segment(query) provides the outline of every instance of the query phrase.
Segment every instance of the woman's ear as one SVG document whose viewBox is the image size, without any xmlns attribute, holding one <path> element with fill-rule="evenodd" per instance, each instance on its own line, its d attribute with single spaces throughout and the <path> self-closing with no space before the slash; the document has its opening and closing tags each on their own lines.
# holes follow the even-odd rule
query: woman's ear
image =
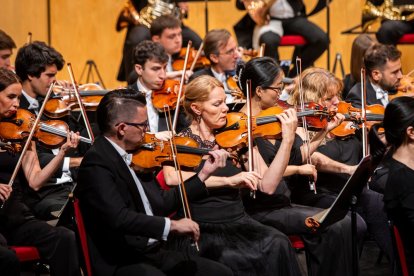
<svg viewBox="0 0 414 276">
<path fill-rule="evenodd" d="M 201 106 L 197 103 L 191 103 L 190 107 L 194 114 L 198 115 L 199 116 L 201 115 L 202 109 L 201 111 Z"/>
<path fill-rule="evenodd" d="M 407 135 L 409 140 L 409 142 L 414 142 L 414 128 L 413 126 L 409 126 L 406 130 Z"/>
<path fill-rule="evenodd" d="M 256 89 L 255 94 L 260 98 L 261 98 L 264 91 L 262 87 L 260 86 L 256 87 Z"/>
</svg>

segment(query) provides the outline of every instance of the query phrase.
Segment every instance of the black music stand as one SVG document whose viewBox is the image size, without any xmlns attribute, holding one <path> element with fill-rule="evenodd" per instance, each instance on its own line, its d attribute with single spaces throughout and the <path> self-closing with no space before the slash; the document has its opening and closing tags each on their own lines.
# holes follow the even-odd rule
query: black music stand
<svg viewBox="0 0 414 276">
<path fill-rule="evenodd" d="M 309 218 L 306 219 L 306 225 L 316 231 L 327 227 L 343 219 L 349 211 L 351 206 L 352 243 L 353 274 L 354 275 L 358 275 L 358 258 L 357 241 L 356 208 L 357 198 L 361 193 L 363 189 L 366 185 L 376 166 L 376 162 L 368 155 L 362 159 L 357 168 L 345 185 L 334 202 L 329 208 L 322 211 Z"/>
<path fill-rule="evenodd" d="M 88 80 L 92 79 L 92 82 L 95 83 L 95 81 L 94 72 L 97 76 L 99 81 L 99 84 L 105 89 L 106 89 L 105 84 L 104 86 L 103 80 L 98 70 L 96 63 L 92 60 L 87 60 L 85 65 L 82 71 L 81 75 L 79 79 L 79 82 L 82 83 L 82 79 L 85 72 L 87 69 L 86 81 L 83 83 L 87 83 L 91 82 Z"/>
</svg>

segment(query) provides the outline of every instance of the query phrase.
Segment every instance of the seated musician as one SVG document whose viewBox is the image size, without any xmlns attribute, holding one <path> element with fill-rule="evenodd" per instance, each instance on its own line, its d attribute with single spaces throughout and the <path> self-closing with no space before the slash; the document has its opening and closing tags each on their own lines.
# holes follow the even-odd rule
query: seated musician
<svg viewBox="0 0 414 276">
<path fill-rule="evenodd" d="M 118 75 L 117 79 L 120 81 L 128 81 L 130 74 L 134 71 L 133 60 L 133 49 L 142 41 L 151 39 L 151 35 L 150 31 L 148 27 L 138 22 L 135 22 L 128 24 L 128 31 L 125 39 L 123 51 L 123 56 Z M 185 47 L 191 39 L 193 43 L 193 47 L 198 48 L 202 41 L 200 37 L 189 27 L 183 25 L 179 19 L 179 23 L 182 30 L 183 41 L 182 43 Z M 149 5 L 148 0 L 130 0 L 130 2 L 138 13 L 145 7 Z M 176 3 L 181 11 L 188 12 L 188 4 L 184 1 Z M 158 1 L 165 4 L 163 0 L 158 0 L 154 2 L 157 4 Z M 153 22 L 149 23 L 152 24 Z"/>
<path fill-rule="evenodd" d="M 4 31 L 0 30 L 0 68 L 13 69 L 11 70 L 15 69 L 11 66 L 10 58 L 13 52 L 13 49 L 16 48 L 16 45 L 12 38 L 7 34 Z"/>
<path fill-rule="evenodd" d="M 307 261 L 309 275 L 350 275 L 352 266 L 350 261 L 351 249 L 350 219 L 347 217 L 321 231 L 312 232 L 304 223 L 307 217 L 312 216 L 323 210 L 318 208 L 300 205 L 290 203 L 290 192 L 286 182 L 282 178 L 275 193 L 271 195 L 267 195 L 257 190 L 255 199 L 245 195 L 243 202 L 247 212 L 255 219 L 264 224 L 275 228 L 287 235 L 301 235 L 308 256 Z M 251 59 L 242 69 L 240 76 L 243 91 L 246 91 L 246 80 L 251 79 L 252 99 L 252 116 L 265 116 L 262 112 L 269 112 L 269 108 L 275 108 L 284 86 L 283 81 L 284 73 L 273 58 L 266 57 Z M 269 165 L 277 155 L 286 150 L 282 142 L 286 139 L 296 140 L 298 135 L 286 136 L 282 132 L 280 138 L 267 136 L 264 129 L 263 135 L 268 137 L 258 137 L 254 140 L 264 161 Z M 304 146 L 297 143 L 291 147 L 289 162 L 284 174 L 285 177 L 294 174 L 309 175 L 316 180 L 316 171 L 314 166 L 309 164 L 303 165 L 301 152 L 305 152 Z M 337 250 L 329 254 L 321 253 L 328 251 L 332 242 L 336 242 Z M 268 124 L 269 133 L 273 132 L 274 126 Z M 244 106 L 240 111 L 246 113 L 248 108 Z M 311 143 L 315 144 L 316 138 Z M 313 145 L 312 150 L 316 149 Z"/>
<path fill-rule="evenodd" d="M 385 106 L 389 103 L 388 93 L 395 91 L 398 87 L 402 78 L 401 53 L 396 47 L 392 45 L 375 44 L 367 49 L 364 58 L 364 65 L 366 69 L 367 78 L 366 81 L 366 105 L 379 104 Z M 361 107 L 361 84 L 357 82 L 347 95 L 345 101 L 350 102 L 355 107 Z"/>
<path fill-rule="evenodd" d="M 164 48 L 168 56 L 168 61 L 166 69 L 166 79 L 177 79 L 181 78 L 183 70 L 174 70 L 173 65 L 174 59 L 180 52 L 182 48 L 182 31 L 181 24 L 180 20 L 175 17 L 171 15 L 164 15 L 159 17 L 152 22 L 150 30 L 151 34 L 151 40 L 154 42 L 160 43 Z M 137 77 L 135 69 L 129 76 L 128 83 L 131 84 L 136 81 Z M 185 75 L 185 80 L 188 81 L 188 79 L 193 73 L 192 71 L 186 70 Z"/>
<path fill-rule="evenodd" d="M 169 58 L 161 44 L 146 40 L 140 43 L 134 50 L 134 58 L 135 70 L 138 76 L 138 80 L 128 87 L 142 92 L 146 97 L 147 113 L 149 121 L 149 131 L 156 134 L 157 137 L 161 139 L 166 137 L 167 124 L 164 112 L 161 112 L 155 108 L 152 102 L 153 91 L 162 89 L 167 77 L 167 65 Z M 179 130 L 186 125 L 186 121 L 184 117 L 180 116 L 178 121 L 177 128 Z M 173 87 L 172 90 L 173 90 L 179 87 Z"/>
<path fill-rule="evenodd" d="M 25 202 L 24 192 L 29 186 L 35 190 L 40 189 L 59 167 L 67 151 L 77 146 L 80 137 L 73 133 L 67 139 L 66 143 L 60 147 L 58 154 L 41 170 L 36 149 L 36 144 L 32 141 L 31 146 L 22 159 L 21 168 L 12 187 L 3 185 L 9 182 L 21 154 L 14 154 L 0 150 L 0 197 L 4 205 L 0 210 L 0 233 L 4 235 L 9 245 L 26 246 L 34 246 L 38 249 L 41 259 L 46 261 L 50 266 L 50 274 L 54 276 L 80 276 L 77 246 L 74 233 L 69 229 L 62 227 L 53 227 L 45 222 L 37 219 Z M 22 91 L 22 87 L 17 76 L 9 70 L 0 67 L 0 120 L 8 119 L 15 115 L 18 107 Z M 5 271 L 1 270 L 1 275 L 9 275 Z"/>
<path fill-rule="evenodd" d="M 226 103 L 232 103 L 235 98 L 232 94 L 238 94 L 228 85 L 227 80 L 230 76 L 229 73 L 236 70 L 237 63 L 241 56 L 236 41 L 228 31 L 224 29 L 216 29 L 208 32 L 204 40 L 204 51 L 205 55 L 210 61 L 211 67 L 200 70 L 196 72 L 191 76 L 190 81 L 202 75 L 209 75 L 214 77 L 222 83 L 224 87 L 226 95 Z"/>
<path fill-rule="evenodd" d="M 303 46 L 296 46 L 293 54 L 292 61 L 298 56 L 302 58 L 302 68 L 305 69 L 313 65 L 314 63 L 324 52 L 328 48 L 329 40 L 327 35 L 320 27 L 309 21 L 306 15 L 305 5 L 303 0 L 279 0 L 277 1 L 268 1 L 274 3 L 268 8 L 269 13 L 263 16 L 264 25 L 260 26 L 256 24 L 248 14 L 240 21 L 234 27 L 240 45 L 247 48 L 253 47 L 257 49 L 263 42 L 266 46 L 264 55 L 275 59 L 279 63 L 278 45 L 279 47 L 282 35 L 301 35 L 306 39 L 307 44 Z M 242 0 L 236 0 L 236 7 L 240 9 L 245 9 L 244 5 Z M 297 73 L 296 66 L 290 70 L 289 77 L 294 77 Z M 270 16 L 270 21 L 267 23 L 267 16 Z M 251 41 L 252 45 L 245 43 Z"/>
<path fill-rule="evenodd" d="M 102 276 L 121 275 L 232 275 L 230 270 L 223 265 L 200 257 L 191 257 L 185 254 L 165 249 L 162 242 L 177 234 L 189 236 L 197 243 L 200 233 L 198 224 L 188 218 L 174 220 L 167 217 L 181 204 L 178 188 L 165 191 L 161 191 L 152 173 L 137 173 L 133 171 L 129 152 L 134 152 L 142 141 L 148 126 L 145 96 L 131 89 L 121 89 L 112 91 L 104 96 L 97 109 L 97 120 L 102 136 L 98 137 L 92 147 L 85 155 L 79 171 L 78 185 L 75 194 L 79 199 L 88 238 L 93 274 Z M 208 193 L 203 183 L 216 169 L 224 166 L 228 153 L 223 150 L 215 150 L 198 174 L 185 182 L 189 201 L 205 197 Z"/>
<path fill-rule="evenodd" d="M 414 33 L 414 20 L 407 21 L 399 20 L 381 20 L 381 25 L 376 34 L 377 39 L 380 43 L 385 44 L 389 44 L 393 45 L 397 44 L 398 40 L 405 34 L 410 33 Z M 384 4 L 384 0 L 370 0 L 368 1 L 377 6 Z M 404 2 L 410 5 L 414 5 L 414 1 L 410 0 L 406 1 L 394 1 L 394 5 L 398 2 Z M 392 8 L 398 8 L 398 6 L 395 6 Z M 408 15 L 407 13 L 403 13 L 403 15 Z"/>
<path fill-rule="evenodd" d="M 20 108 L 26 109 L 37 115 L 45 97 L 50 86 L 56 79 L 57 72 L 62 69 L 64 62 L 62 55 L 53 48 L 48 46 L 42 42 L 35 41 L 20 48 L 17 54 L 15 63 L 16 67 L 16 73 L 22 81 L 22 95 L 20 103 Z M 79 165 L 81 161 L 81 157 L 77 157 L 75 153 L 71 153 L 71 157 L 65 157 L 59 169 L 43 188 L 35 193 L 29 191 L 28 198 L 28 204 L 39 218 L 48 220 L 54 218 L 50 213 L 54 211 L 59 211 L 68 199 L 68 194 L 72 191 L 74 184 L 74 171 Z M 40 163 L 42 167 L 47 165 L 54 157 L 58 152 L 58 150 L 50 150 L 38 144 Z M 68 120 L 69 128 L 75 131 L 80 131 L 80 127 L 78 121 L 71 117 Z M 47 120 L 47 116 L 42 118 Z"/>
</svg>

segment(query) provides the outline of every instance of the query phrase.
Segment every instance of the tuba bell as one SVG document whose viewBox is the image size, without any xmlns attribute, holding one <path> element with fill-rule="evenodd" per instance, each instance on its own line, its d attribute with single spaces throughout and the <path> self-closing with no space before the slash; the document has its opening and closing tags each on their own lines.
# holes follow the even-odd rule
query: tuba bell
<svg viewBox="0 0 414 276">
<path fill-rule="evenodd" d="M 248 13 L 252 19 L 258 26 L 262 26 L 266 24 L 268 14 L 270 7 L 274 4 L 276 0 L 243 0 L 243 3 Z"/>
<path fill-rule="evenodd" d="M 378 6 L 369 1 L 366 2 L 363 8 L 362 17 L 362 25 L 364 32 L 373 24 L 377 21 L 386 19 L 387 20 L 394 20 L 409 21 L 414 19 L 414 5 L 400 5 L 396 6 L 394 3 L 394 0 L 384 0 L 382 4 Z"/>
<path fill-rule="evenodd" d="M 117 31 L 119 31 L 126 27 L 130 25 L 136 25 L 141 24 L 149 28 L 151 27 L 152 21 L 159 17 L 163 15 L 172 15 L 178 18 L 182 17 L 181 16 L 181 12 L 174 2 L 165 1 L 161 0 L 148 0 L 148 4 L 138 13 L 135 8 L 131 1 L 132 0 L 127 0 L 118 18 L 116 26 Z"/>
</svg>

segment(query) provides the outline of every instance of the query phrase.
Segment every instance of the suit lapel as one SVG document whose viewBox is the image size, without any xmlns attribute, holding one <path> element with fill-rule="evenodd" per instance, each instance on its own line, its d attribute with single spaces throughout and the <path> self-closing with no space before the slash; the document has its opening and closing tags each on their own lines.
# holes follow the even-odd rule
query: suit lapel
<svg viewBox="0 0 414 276">
<path fill-rule="evenodd" d="M 128 167 L 123 159 L 111 144 L 104 137 L 100 137 L 99 142 L 103 141 L 101 142 L 108 145 L 102 145 L 103 151 L 106 151 L 106 156 L 110 157 L 111 160 L 114 160 L 114 166 L 116 167 L 116 171 L 119 172 L 119 176 L 123 181 L 126 185 L 132 197 L 135 206 L 137 210 L 141 210 L 145 212 L 145 209 L 142 200 L 135 182 Z"/>
</svg>

